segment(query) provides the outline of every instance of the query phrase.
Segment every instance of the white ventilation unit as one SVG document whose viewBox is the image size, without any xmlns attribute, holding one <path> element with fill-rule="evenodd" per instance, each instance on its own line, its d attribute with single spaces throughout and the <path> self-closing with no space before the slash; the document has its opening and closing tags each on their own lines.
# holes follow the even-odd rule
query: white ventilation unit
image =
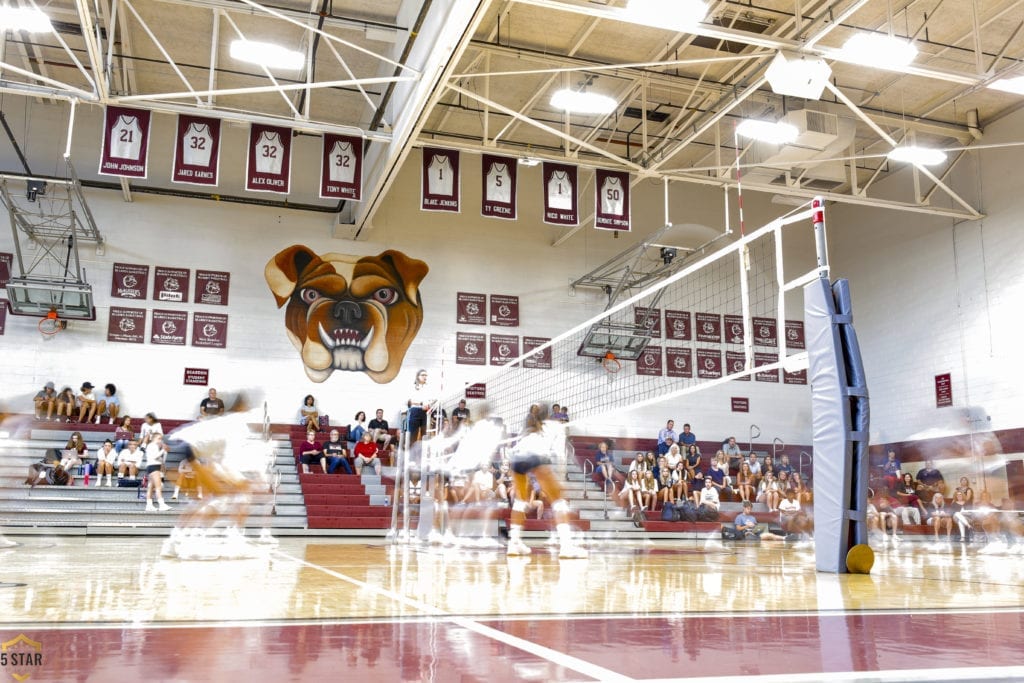
<svg viewBox="0 0 1024 683">
<path fill-rule="evenodd" d="M 797 138 L 791 143 L 784 145 L 757 142 L 751 145 L 744 157 L 744 165 L 761 167 L 744 171 L 744 178 L 754 182 L 765 183 L 780 182 L 787 171 L 793 177 L 826 180 L 833 183 L 845 181 L 846 168 L 842 162 L 816 162 L 815 159 L 827 159 L 842 155 L 852 142 L 856 128 L 852 121 L 840 118 L 836 114 L 808 109 L 789 111 L 781 120 L 795 126 L 799 132 Z"/>
</svg>

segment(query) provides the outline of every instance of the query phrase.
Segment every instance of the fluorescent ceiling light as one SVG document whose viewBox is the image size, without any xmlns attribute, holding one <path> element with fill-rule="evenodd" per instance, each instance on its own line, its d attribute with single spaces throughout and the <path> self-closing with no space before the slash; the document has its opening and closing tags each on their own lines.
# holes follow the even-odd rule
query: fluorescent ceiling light
<svg viewBox="0 0 1024 683">
<path fill-rule="evenodd" d="M 707 16 L 707 4 L 702 0 L 630 0 L 626 9 L 626 14 L 632 22 L 659 28 L 673 29 L 686 31 L 692 29 Z"/>
<path fill-rule="evenodd" d="M 540 159 L 533 157 L 527 157 L 520 157 L 517 164 L 527 167 L 533 167 L 538 165 L 542 162 Z"/>
<path fill-rule="evenodd" d="M 930 166 L 940 164 L 946 161 L 947 157 L 946 153 L 940 150 L 925 147 L 911 146 L 902 146 L 892 149 L 887 155 L 890 160 L 926 166 Z"/>
<path fill-rule="evenodd" d="M 31 33 L 37 33 L 48 32 L 52 30 L 51 20 L 41 11 L 37 9 L 14 7 L 3 5 L 0 9 L 0 29 L 25 31 Z"/>
<path fill-rule="evenodd" d="M 989 88 L 1011 93 L 1024 95 L 1024 76 L 1000 79 L 990 84 Z"/>
<path fill-rule="evenodd" d="M 561 89 L 554 93 L 551 99 L 551 104 L 556 108 L 573 113 L 588 114 L 608 114 L 614 111 L 617 105 L 616 100 L 608 96 L 596 93 L 567 89 Z"/>
<path fill-rule="evenodd" d="M 748 119 L 741 122 L 737 127 L 736 131 L 739 136 L 750 139 L 780 145 L 794 142 L 799 134 L 799 129 L 790 123 L 768 121 L 753 119 Z"/>
<path fill-rule="evenodd" d="M 915 58 L 918 51 L 911 41 L 883 34 L 873 33 L 857 33 L 844 43 L 839 55 L 843 60 L 863 65 L 893 70 L 908 66 Z"/>
<path fill-rule="evenodd" d="M 832 73 L 830 68 L 823 58 L 809 55 L 780 52 L 774 58 L 765 75 L 775 94 L 799 97 L 811 100 L 819 100 L 824 88 Z"/>
<path fill-rule="evenodd" d="M 275 44 L 257 41 L 245 40 L 236 40 L 231 43 L 230 54 L 234 59 L 274 69 L 291 70 L 297 70 L 303 66 L 306 58 L 304 53 L 288 49 Z"/>
</svg>

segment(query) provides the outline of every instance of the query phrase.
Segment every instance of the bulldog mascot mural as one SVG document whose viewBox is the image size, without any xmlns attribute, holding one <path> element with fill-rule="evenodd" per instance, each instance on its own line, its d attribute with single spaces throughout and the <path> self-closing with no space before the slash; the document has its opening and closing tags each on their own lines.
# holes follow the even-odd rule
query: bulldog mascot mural
<svg viewBox="0 0 1024 683">
<path fill-rule="evenodd" d="M 418 286 L 428 272 L 427 265 L 398 251 L 388 250 L 374 256 L 356 256 L 333 253 L 318 255 L 305 246 L 293 245 L 278 253 L 266 265 L 265 278 L 279 308 L 285 306 L 285 324 L 288 336 L 300 354 L 308 377 L 315 382 L 323 382 L 336 370 L 362 372 L 378 383 L 389 383 L 398 374 L 405 355 L 422 323 L 423 313 Z"/>
</svg>

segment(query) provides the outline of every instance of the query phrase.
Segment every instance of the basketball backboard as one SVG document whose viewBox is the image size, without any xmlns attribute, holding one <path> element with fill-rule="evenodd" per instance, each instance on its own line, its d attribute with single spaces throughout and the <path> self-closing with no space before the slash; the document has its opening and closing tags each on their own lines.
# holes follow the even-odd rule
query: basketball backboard
<svg viewBox="0 0 1024 683">
<path fill-rule="evenodd" d="M 619 323 L 604 321 L 593 325 L 587 333 L 577 352 L 578 355 L 597 358 L 604 358 L 609 351 L 617 358 L 623 360 L 636 360 L 641 355 L 651 339 L 651 331 L 642 325 Z"/>
<path fill-rule="evenodd" d="M 63 282 L 27 277 L 10 278 L 7 284 L 7 307 L 12 315 L 44 317 L 52 310 L 56 311 L 60 319 L 71 320 L 96 320 L 96 315 L 93 300 L 91 285 L 83 282 Z"/>
</svg>

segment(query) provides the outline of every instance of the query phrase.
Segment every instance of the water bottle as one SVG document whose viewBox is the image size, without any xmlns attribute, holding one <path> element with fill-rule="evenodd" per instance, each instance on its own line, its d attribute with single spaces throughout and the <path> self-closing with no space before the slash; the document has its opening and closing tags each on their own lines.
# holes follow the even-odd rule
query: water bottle
<svg viewBox="0 0 1024 683">
<path fill-rule="evenodd" d="M 83 465 L 84 481 L 84 485 L 88 486 L 90 482 L 90 474 L 91 470 L 90 465 L 87 461 Z"/>
</svg>

